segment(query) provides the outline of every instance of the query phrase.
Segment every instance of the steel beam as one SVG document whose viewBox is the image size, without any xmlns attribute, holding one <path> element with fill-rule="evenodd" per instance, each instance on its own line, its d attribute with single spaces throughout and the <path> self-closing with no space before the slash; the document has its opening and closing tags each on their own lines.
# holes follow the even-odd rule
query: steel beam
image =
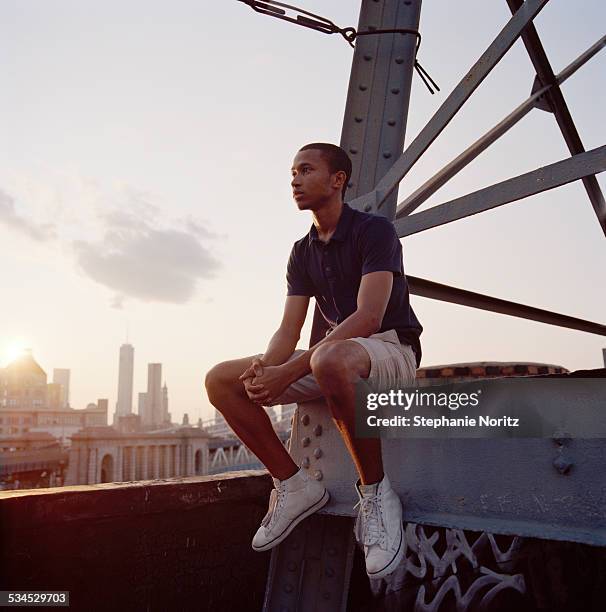
<svg viewBox="0 0 606 612">
<path fill-rule="evenodd" d="M 463 78 L 418 135 L 371 192 L 354 200 L 356 206 L 369 210 L 378 210 L 391 194 L 408 171 L 443 130 L 475 90 L 518 38 L 524 29 L 548 2 L 548 0 L 527 0 L 506 25 L 493 42 Z"/>
<path fill-rule="evenodd" d="M 398 219 L 394 225 L 400 238 L 464 218 L 564 185 L 589 175 L 606 171 L 606 145 L 583 153 L 493 185 L 413 215 Z"/>
<path fill-rule="evenodd" d="M 535 92 L 495 126 L 444 167 L 409 196 L 397 207 L 396 218 L 400 218 L 410 214 L 415 210 L 448 181 L 515 125 L 535 107 L 537 103 L 553 85 L 546 85 Z M 561 84 L 572 75 L 599 51 L 606 46 L 606 36 L 604 36 L 572 62 L 555 77 L 557 84 Z"/>
<path fill-rule="evenodd" d="M 584 147 L 559 86 L 555 82 L 554 74 L 536 29 L 533 24 L 529 24 L 527 29 L 522 33 L 522 39 L 535 69 L 538 79 L 542 85 L 554 85 L 547 94 L 547 99 L 570 152 L 574 155 L 584 152 Z M 606 236 L 606 202 L 596 178 L 592 176 L 587 176 L 582 180 L 603 232 Z M 513 13 L 517 14 L 521 7 L 528 3 L 521 0 L 507 0 L 507 4 Z"/>
<path fill-rule="evenodd" d="M 533 307 L 477 293 L 412 276 L 407 275 L 410 291 L 414 295 L 443 301 L 530 320 L 599 335 L 606 336 L 606 325 L 604 325 L 570 316 L 552 312 Z"/>
</svg>

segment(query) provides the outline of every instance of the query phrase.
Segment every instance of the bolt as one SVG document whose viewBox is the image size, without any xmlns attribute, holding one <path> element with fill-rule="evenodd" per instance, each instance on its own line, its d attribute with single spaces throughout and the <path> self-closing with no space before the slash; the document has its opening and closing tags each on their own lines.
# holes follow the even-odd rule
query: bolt
<svg viewBox="0 0 606 612">
<path fill-rule="evenodd" d="M 359 116 L 355 116 L 357 117 L 354 117 L 354 121 L 357 123 L 361 123 L 363 120 L 363 118 Z"/>
<path fill-rule="evenodd" d="M 400 91 L 400 89 L 395 87 L 391 89 L 391 93 L 394 94 L 398 94 Z"/>
<path fill-rule="evenodd" d="M 571 467 L 573 466 L 573 462 L 560 456 L 553 461 L 553 465 L 558 472 L 563 475 L 567 475 L 570 471 Z"/>
<path fill-rule="evenodd" d="M 349 189 L 350 188 L 353 187 L 354 183 L 351 181 L 349 181 L 347 185 Z"/>
<path fill-rule="evenodd" d="M 311 441 L 309 437 L 304 437 L 301 441 L 303 447 L 308 447 Z"/>
<path fill-rule="evenodd" d="M 322 450 L 320 448 L 316 448 L 313 452 L 314 457 L 317 459 L 321 458 L 323 453 L 322 454 Z"/>
<path fill-rule="evenodd" d="M 361 84 L 360 83 L 359 88 L 362 91 L 366 91 L 367 89 L 367 85 L 363 84 Z"/>
<path fill-rule="evenodd" d="M 404 59 L 400 57 L 396 57 L 398 58 L 395 58 L 395 62 L 398 64 L 402 64 L 404 60 Z"/>
<path fill-rule="evenodd" d="M 365 61 L 369 61 L 372 60 L 372 55 L 368 54 L 364 54 L 363 58 Z"/>
<path fill-rule="evenodd" d="M 319 423 L 313 430 L 314 435 L 318 437 L 322 435 L 322 427 Z"/>
<path fill-rule="evenodd" d="M 391 153 L 387 151 L 385 151 L 384 153 L 383 151 L 383 156 L 385 159 L 389 159 L 391 157 Z"/>
<path fill-rule="evenodd" d="M 306 426 L 309 424 L 310 420 L 310 418 L 308 414 L 304 414 L 301 419 L 302 424 L 305 426 Z"/>
<path fill-rule="evenodd" d="M 308 469 L 310 465 L 310 462 L 309 457 L 305 457 L 301 462 L 301 467 L 305 469 Z"/>
<path fill-rule="evenodd" d="M 396 124 L 396 120 L 393 119 L 389 119 L 387 122 L 388 125 L 391 126 L 395 126 Z"/>
<path fill-rule="evenodd" d="M 319 481 L 321 481 L 323 477 L 322 471 L 318 470 L 314 472 L 314 478 Z"/>
<path fill-rule="evenodd" d="M 357 149 L 353 147 L 349 149 L 349 152 L 353 154 L 356 154 L 357 153 Z"/>
<path fill-rule="evenodd" d="M 370 212 L 372 209 L 372 205 L 370 204 L 366 204 L 364 207 L 364 211 L 366 212 Z"/>
</svg>

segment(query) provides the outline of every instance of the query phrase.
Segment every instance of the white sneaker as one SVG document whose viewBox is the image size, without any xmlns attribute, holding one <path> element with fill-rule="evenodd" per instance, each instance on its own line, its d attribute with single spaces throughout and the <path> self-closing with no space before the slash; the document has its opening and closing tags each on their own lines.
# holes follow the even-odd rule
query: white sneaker
<svg viewBox="0 0 606 612">
<path fill-rule="evenodd" d="M 402 517 L 402 507 L 398 494 L 392 489 L 386 474 L 382 481 L 373 485 L 361 485 L 357 481 L 356 486 L 360 500 L 355 507 L 360 506 L 355 526 L 355 533 L 358 543 L 364 547 L 367 575 L 372 579 L 378 579 L 383 578 L 394 571 L 403 558 L 405 550 Z"/>
<path fill-rule="evenodd" d="M 324 506 L 329 500 L 329 493 L 321 483 L 311 478 L 306 470 L 300 469 L 295 475 L 283 481 L 274 478 L 275 489 L 271 492 L 268 511 L 252 541 L 252 548 L 256 551 L 266 551 L 276 546 L 287 537 L 297 524 Z"/>
</svg>

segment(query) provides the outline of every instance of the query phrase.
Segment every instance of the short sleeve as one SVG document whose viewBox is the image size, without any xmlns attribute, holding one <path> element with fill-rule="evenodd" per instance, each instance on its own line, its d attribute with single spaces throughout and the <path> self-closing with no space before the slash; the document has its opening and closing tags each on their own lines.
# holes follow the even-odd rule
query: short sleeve
<svg viewBox="0 0 606 612">
<path fill-rule="evenodd" d="M 362 275 L 378 271 L 390 271 L 399 275 L 403 275 L 402 252 L 402 247 L 393 224 L 385 218 L 376 216 L 370 221 L 366 223 L 360 234 L 360 246 L 362 257 Z"/>
<path fill-rule="evenodd" d="M 293 245 L 288 261 L 286 274 L 287 284 L 287 296 L 297 295 L 308 296 L 314 296 L 315 293 L 313 284 L 305 267 L 301 244 L 298 242 Z"/>
</svg>

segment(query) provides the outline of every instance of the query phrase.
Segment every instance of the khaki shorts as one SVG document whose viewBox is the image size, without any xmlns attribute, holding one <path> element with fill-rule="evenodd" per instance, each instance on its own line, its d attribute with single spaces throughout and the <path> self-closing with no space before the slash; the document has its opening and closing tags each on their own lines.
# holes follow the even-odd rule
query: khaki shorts
<svg viewBox="0 0 606 612">
<path fill-rule="evenodd" d="M 371 364 L 368 380 L 372 387 L 378 389 L 400 388 L 412 385 L 416 375 L 416 358 L 411 346 L 400 343 L 399 339 L 395 330 L 389 330 L 381 333 L 374 334 L 367 338 L 361 337 L 348 339 L 362 345 L 369 355 Z M 322 397 L 322 393 L 314 376 L 310 373 L 295 382 L 287 388 L 285 392 L 268 405 L 274 405 L 296 403 L 308 401 Z M 288 361 L 294 359 L 305 351 L 297 349 Z"/>
</svg>

